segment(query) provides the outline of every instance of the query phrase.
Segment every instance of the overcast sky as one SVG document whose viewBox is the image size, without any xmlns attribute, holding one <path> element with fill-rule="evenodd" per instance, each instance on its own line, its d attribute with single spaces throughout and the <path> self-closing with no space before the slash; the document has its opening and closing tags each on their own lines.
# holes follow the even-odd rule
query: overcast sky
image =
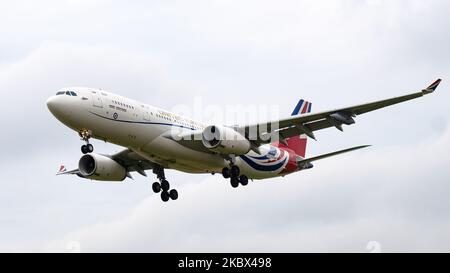
<svg viewBox="0 0 450 273">
<path fill-rule="evenodd" d="M 368 245 L 376 245 L 380 251 L 450 251 L 450 168 L 450 117 L 448 81 L 450 56 L 449 1 L 439 0 L 385 1 L 381 0 L 315 1 L 139 1 L 127 2 L 86 0 L 54 1 L 4 1 L 0 3 L 0 91 L 2 96 L 0 182 L 0 251 L 90 251 L 173 252 L 179 251 L 330 252 L 369 252 Z M 45 100 L 63 86 L 86 86 L 102 88 L 169 110 L 185 107 L 194 109 L 199 101 L 204 108 L 211 106 L 226 108 L 237 104 L 249 107 L 261 105 L 277 107 L 279 116 L 288 116 L 300 97 L 313 102 L 313 111 L 325 110 L 413 92 L 425 87 L 439 77 L 445 80 L 435 94 L 358 117 L 354 126 L 344 128 L 344 134 L 332 128 L 316 133 L 317 141 L 309 141 L 308 156 L 362 144 L 372 144 L 372 148 L 317 162 L 313 169 L 281 178 L 250 182 L 248 186 L 234 189 L 219 175 L 194 175 L 168 171 L 167 176 L 181 196 L 176 202 L 161 203 L 160 196 L 151 192 L 152 174 L 147 178 L 134 174 L 135 180 L 122 183 L 97 183 L 71 176 L 54 177 L 61 162 L 73 168 L 81 155 L 78 135 L 57 121 L 48 111 Z M 114 153 L 122 148 L 94 140 L 97 153 Z M 227 122 L 240 114 L 227 112 L 223 120 L 204 115 L 202 119 L 208 122 Z"/>
</svg>

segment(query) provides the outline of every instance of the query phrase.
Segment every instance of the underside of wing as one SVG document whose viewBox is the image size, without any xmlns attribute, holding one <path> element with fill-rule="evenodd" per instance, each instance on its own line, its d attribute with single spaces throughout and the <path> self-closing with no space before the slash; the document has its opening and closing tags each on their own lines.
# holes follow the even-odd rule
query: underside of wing
<svg viewBox="0 0 450 273">
<path fill-rule="evenodd" d="M 130 149 L 126 149 L 110 156 L 109 157 L 114 160 L 121 165 L 128 171 L 126 172 L 131 172 L 135 171 L 144 176 L 147 176 L 145 172 L 145 170 L 149 170 L 154 168 L 155 165 L 156 164 L 146 159 Z"/>
<path fill-rule="evenodd" d="M 147 175 L 144 170 L 149 170 L 154 168 L 155 165 L 156 164 L 144 158 L 130 149 L 126 149 L 112 155 L 103 155 L 113 160 L 119 164 L 124 167 L 127 173 L 127 177 L 132 178 L 130 172 L 135 171 L 144 176 L 148 176 Z M 73 174 L 77 175 L 80 177 L 87 178 L 80 172 L 79 168 L 67 171 L 65 166 L 61 165 L 56 175 L 60 175 Z"/>
<path fill-rule="evenodd" d="M 253 140 L 259 144 L 273 142 L 274 140 L 283 139 L 299 135 L 304 134 L 311 138 L 315 139 L 314 131 L 320 130 L 325 128 L 334 127 L 342 131 L 343 129 L 342 125 L 350 125 L 355 123 L 355 117 L 362 114 L 392 105 L 421 97 L 434 92 L 440 83 L 440 78 L 426 88 L 420 91 L 406 95 L 364 104 L 321 112 L 294 116 L 280 120 L 266 123 L 262 123 L 239 127 L 239 130 L 244 131 L 246 135 L 249 132 L 258 132 L 258 138 Z"/>
<path fill-rule="evenodd" d="M 162 136 L 166 138 L 174 141 L 183 146 L 196 151 L 208 153 L 213 153 L 212 151 L 204 146 L 202 142 L 202 130 L 197 130 L 193 131 L 186 131 L 176 134 L 172 132 L 167 133 Z"/>
</svg>

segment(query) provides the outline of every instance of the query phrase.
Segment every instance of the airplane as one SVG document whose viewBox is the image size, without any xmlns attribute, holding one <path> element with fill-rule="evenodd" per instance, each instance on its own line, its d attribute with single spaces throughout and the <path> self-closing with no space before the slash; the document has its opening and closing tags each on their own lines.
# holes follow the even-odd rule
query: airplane
<svg viewBox="0 0 450 273">
<path fill-rule="evenodd" d="M 334 127 L 343 132 L 343 125 L 351 125 L 355 123 L 356 116 L 395 104 L 418 98 L 434 92 L 442 80 L 438 79 L 425 89 L 402 96 L 353 106 L 315 113 L 311 113 L 312 103 L 300 98 L 290 117 L 262 123 L 229 126 L 204 123 L 100 89 L 83 87 L 75 87 L 63 88 L 47 100 L 47 106 L 51 113 L 61 122 L 78 133 L 81 139 L 85 144 L 81 146 L 82 155 L 78 163 L 78 168 L 68 171 L 63 164 L 56 175 L 73 174 L 86 179 L 102 181 L 124 181 L 127 177 L 132 179 L 131 172 L 136 172 L 147 177 L 146 170 L 152 170 L 159 181 L 152 184 L 152 190 L 160 195 L 162 201 L 177 200 L 178 194 L 177 189 L 172 190 L 163 170 L 172 169 L 188 173 L 221 173 L 225 179 L 230 179 L 231 187 L 246 186 L 249 180 L 258 180 L 282 176 L 313 168 L 312 162 L 340 154 L 364 148 L 371 145 L 362 145 L 317 156 L 305 158 L 307 138 L 316 139 L 314 132 L 322 129 Z M 94 153 L 94 146 L 89 142 L 92 138 L 126 147 L 121 151 L 111 155 Z"/>
</svg>

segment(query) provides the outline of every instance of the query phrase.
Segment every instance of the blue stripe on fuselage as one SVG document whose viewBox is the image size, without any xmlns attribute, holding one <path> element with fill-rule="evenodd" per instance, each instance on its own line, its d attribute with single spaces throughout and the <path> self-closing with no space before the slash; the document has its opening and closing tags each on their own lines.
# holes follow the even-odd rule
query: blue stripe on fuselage
<svg viewBox="0 0 450 273">
<path fill-rule="evenodd" d="M 274 171 L 282 167 L 286 161 L 286 158 L 281 162 L 277 164 L 273 165 L 261 165 L 253 161 L 246 156 L 245 155 L 241 155 L 240 158 L 242 159 L 250 166 L 254 169 L 260 171 Z"/>
<path fill-rule="evenodd" d="M 181 125 L 169 123 L 151 122 L 134 121 L 124 120 L 114 119 L 103 116 L 89 111 L 89 113 L 93 114 L 94 115 L 108 120 L 127 123 L 143 124 L 160 125 L 167 126 L 171 126 L 183 128 L 192 130 L 196 130 L 195 128 L 189 127 L 188 127 Z"/>
</svg>

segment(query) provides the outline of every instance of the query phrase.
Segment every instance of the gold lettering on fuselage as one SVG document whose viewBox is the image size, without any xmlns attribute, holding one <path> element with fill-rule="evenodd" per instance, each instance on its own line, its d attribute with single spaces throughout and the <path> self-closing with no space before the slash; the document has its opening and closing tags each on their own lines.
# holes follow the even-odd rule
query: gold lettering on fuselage
<svg viewBox="0 0 450 273">
<path fill-rule="evenodd" d="M 117 106 L 111 105 L 109 105 L 109 108 L 118 110 L 123 112 L 127 112 L 127 109 L 122 108 Z"/>
</svg>

